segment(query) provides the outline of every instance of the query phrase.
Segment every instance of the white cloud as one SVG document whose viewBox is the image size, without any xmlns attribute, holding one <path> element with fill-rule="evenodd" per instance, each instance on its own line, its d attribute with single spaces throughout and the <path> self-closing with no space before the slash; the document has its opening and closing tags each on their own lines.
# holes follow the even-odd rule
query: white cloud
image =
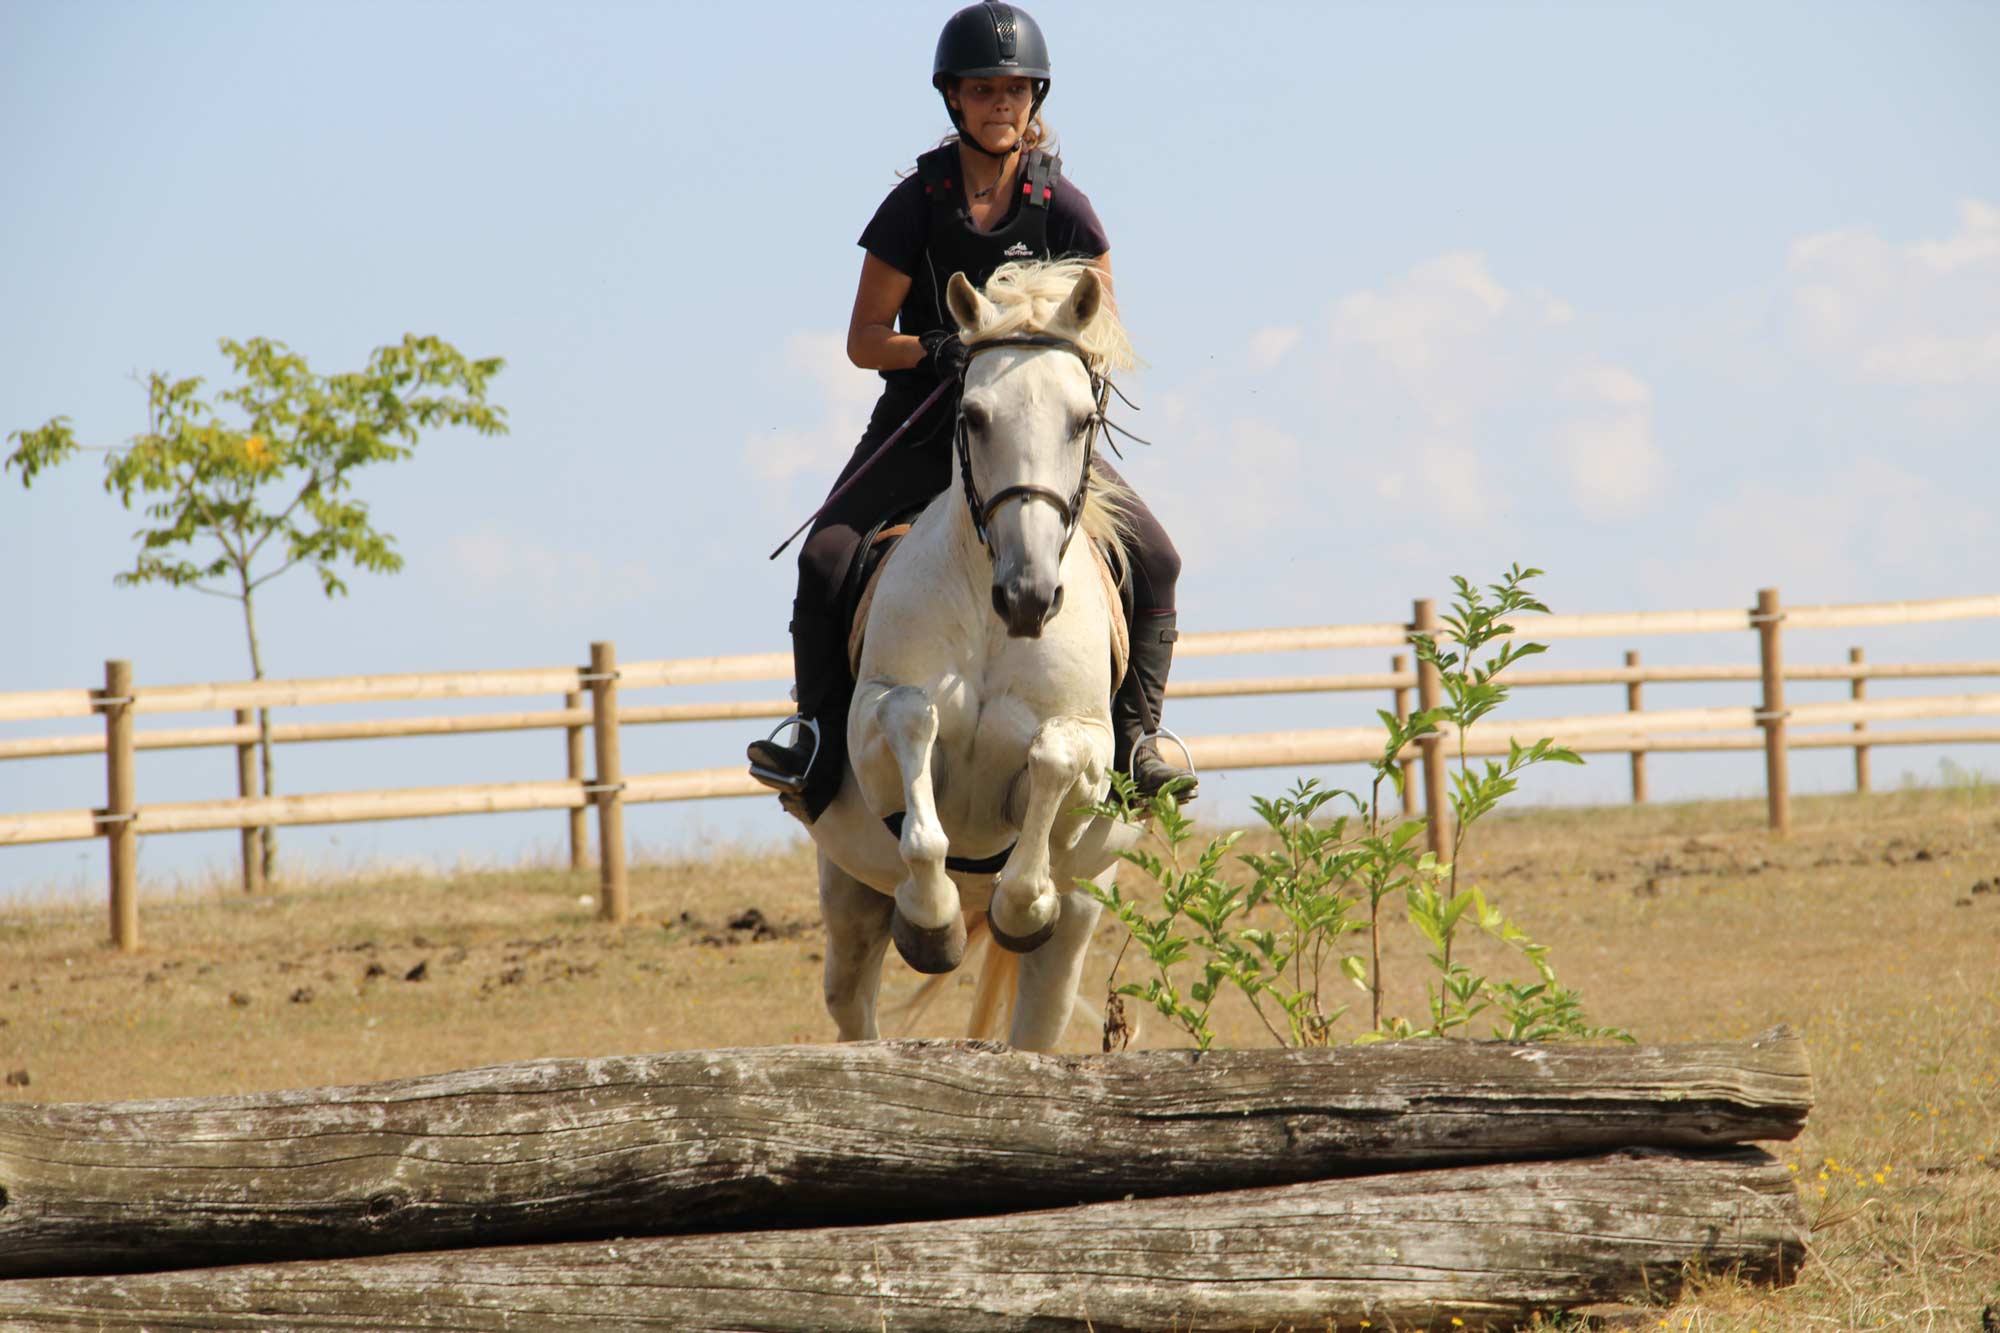
<svg viewBox="0 0 2000 1333">
<path fill-rule="evenodd" d="M 1401 279 L 1381 290 L 1365 290 L 1348 295 L 1336 302 L 1331 323 L 1335 346 L 1368 348 L 1405 375 L 1418 375 L 1440 362 L 1452 346 L 1481 336 L 1510 305 L 1511 295 L 1488 273 L 1484 257 L 1472 252 L 1452 252 L 1420 263 Z"/>
<path fill-rule="evenodd" d="M 1558 431 L 1554 446 L 1566 472 L 1573 501 L 1586 516 L 1600 521 L 1621 518 L 1639 511 L 1659 497 L 1665 478 L 1665 461 L 1653 440 L 1648 414 L 1635 411 L 1615 416 L 1568 423 Z"/>
<path fill-rule="evenodd" d="M 882 385 L 878 376 L 858 370 L 846 357 L 844 336 L 796 333 L 784 338 L 780 373 L 810 390 L 813 398 L 809 411 L 817 416 L 810 426 L 769 428 L 745 439 L 743 450 L 750 472 L 760 481 L 771 484 L 786 483 L 817 468 L 829 480 L 857 444 Z"/>
<path fill-rule="evenodd" d="M 1249 364 L 1253 371 L 1266 371 L 1276 366 L 1298 343 L 1302 336 L 1302 330 L 1294 326 L 1264 328 L 1254 333 L 1249 343 Z"/>
<path fill-rule="evenodd" d="M 1897 245 L 1862 227 L 1807 236 L 1793 245 L 1787 265 L 1791 311 L 1804 342 L 1822 359 L 1861 381 L 1923 389 L 1946 389 L 2000 385 L 2000 207 L 1969 199 L 1960 205 L 1958 229 L 1948 237 Z"/>
<path fill-rule="evenodd" d="M 1563 384 L 1567 396 L 1624 408 L 1640 408 L 1650 406 L 1653 396 L 1650 387 L 1634 372 L 1620 367 L 1599 365 L 1582 368 L 1570 374 Z"/>
<path fill-rule="evenodd" d="M 612 567 L 589 551 L 558 549 L 489 528 L 454 535 L 447 545 L 448 566 L 460 592 L 481 601 L 530 606 L 538 610 L 590 608 L 616 605 L 650 597 L 654 589 L 654 576 L 641 562 L 629 561 Z"/>
<path fill-rule="evenodd" d="M 1838 471 L 1800 477 L 1790 484 L 1749 483 L 1710 504 L 1690 525 L 1683 548 L 1672 557 L 1649 560 L 1644 573 L 1650 593 L 1667 604 L 1696 604 L 1723 589 L 1748 591 L 1759 585 L 1782 585 L 1789 601 L 1804 602 L 1871 600 L 1893 587 L 1973 588 L 1983 572 L 1967 553 L 1992 549 L 2000 533 L 1980 497 L 1951 478 L 1932 479 L 1879 459 L 1866 459 Z"/>
<path fill-rule="evenodd" d="M 1661 496 L 1667 472 L 1664 458 L 1653 439 L 1651 418 L 1652 390 L 1637 374 L 1620 366 L 1592 365 L 1571 372 L 1562 383 L 1562 396 L 1591 405 L 1591 414 L 1556 427 L 1551 446 L 1567 480 L 1573 502 L 1586 517 L 1601 521 L 1623 518 L 1641 511 Z"/>
</svg>

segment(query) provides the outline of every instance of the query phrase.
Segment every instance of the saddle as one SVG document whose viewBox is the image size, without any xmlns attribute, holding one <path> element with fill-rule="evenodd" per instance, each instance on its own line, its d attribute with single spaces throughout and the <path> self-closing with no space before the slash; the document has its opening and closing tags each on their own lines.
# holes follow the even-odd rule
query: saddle
<svg viewBox="0 0 2000 1333">
<path fill-rule="evenodd" d="M 911 530 L 910 516 L 879 525 L 869 535 L 850 573 L 856 584 L 847 638 L 849 673 L 858 675 L 868 615 L 879 580 L 903 537 Z M 1130 653 L 1127 603 L 1131 596 L 1129 581 L 1121 585 L 1102 546 L 1086 537 L 1085 541 L 1104 589 L 1107 605 L 1113 608 L 1109 624 L 1113 693 L 1117 690 L 1127 671 Z"/>
</svg>

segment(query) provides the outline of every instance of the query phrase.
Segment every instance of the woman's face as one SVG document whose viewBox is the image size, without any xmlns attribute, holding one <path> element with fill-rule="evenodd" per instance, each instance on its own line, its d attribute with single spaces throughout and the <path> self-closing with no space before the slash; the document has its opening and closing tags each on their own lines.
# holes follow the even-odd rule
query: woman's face
<svg viewBox="0 0 2000 1333">
<path fill-rule="evenodd" d="M 990 153 L 1005 153 L 1017 145 L 1027 130 L 1032 111 L 1033 85 L 1027 78 L 975 76 L 959 80 L 951 95 L 951 105 L 960 112 L 965 131 Z"/>
</svg>

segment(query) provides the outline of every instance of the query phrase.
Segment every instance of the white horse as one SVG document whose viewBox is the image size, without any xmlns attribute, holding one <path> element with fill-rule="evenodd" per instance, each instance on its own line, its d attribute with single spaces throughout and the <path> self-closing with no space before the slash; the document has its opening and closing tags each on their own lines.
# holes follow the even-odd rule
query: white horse
<svg viewBox="0 0 2000 1333">
<path fill-rule="evenodd" d="M 890 938 L 916 970 L 939 975 L 959 966 L 971 934 L 983 930 L 1002 948 L 989 950 L 974 999 L 973 1036 L 996 1035 L 1014 981 L 1010 1042 L 1019 1049 L 1051 1050 L 1066 1030 L 1100 905 L 1075 882 L 1104 875 L 1135 831 L 1083 811 L 1107 792 L 1112 753 L 1113 640 L 1123 626 L 1119 605 L 1089 546 L 1107 538 L 1122 552 L 1120 489 L 1090 468 L 1107 370 L 1132 365 L 1131 351 L 1096 272 L 1078 261 L 1005 265 L 979 293 L 960 273 L 948 284 L 947 305 L 970 352 L 958 427 L 959 468 L 951 487 L 924 510 L 884 568 L 867 610 L 848 725 L 849 769 L 837 797 L 810 829 L 819 850 L 820 896 L 828 936 L 824 997 L 842 1040 L 876 1038 L 880 970 Z M 958 868 L 954 863 L 1005 858 L 1003 867 Z"/>
</svg>

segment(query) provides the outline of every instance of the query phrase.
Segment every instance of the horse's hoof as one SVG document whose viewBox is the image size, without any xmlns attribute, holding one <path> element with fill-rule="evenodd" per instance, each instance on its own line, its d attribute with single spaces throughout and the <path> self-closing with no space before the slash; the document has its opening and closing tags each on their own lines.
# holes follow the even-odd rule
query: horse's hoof
<svg viewBox="0 0 2000 1333">
<path fill-rule="evenodd" d="M 899 910 L 892 913 L 891 936 L 900 955 L 917 972 L 929 975 L 951 973 L 962 963 L 967 945 L 967 931 L 962 915 L 954 914 L 947 924 L 933 928 L 922 927 L 910 922 Z"/>
<path fill-rule="evenodd" d="M 1026 936 L 1011 935 L 1001 928 L 989 910 L 987 925 L 993 941 L 1000 946 L 1012 952 L 1024 954 L 1032 952 L 1044 945 L 1054 934 L 1061 915 L 1061 901 L 1058 897 L 1056 911 L 1042 928 Z"/>
</svg>

